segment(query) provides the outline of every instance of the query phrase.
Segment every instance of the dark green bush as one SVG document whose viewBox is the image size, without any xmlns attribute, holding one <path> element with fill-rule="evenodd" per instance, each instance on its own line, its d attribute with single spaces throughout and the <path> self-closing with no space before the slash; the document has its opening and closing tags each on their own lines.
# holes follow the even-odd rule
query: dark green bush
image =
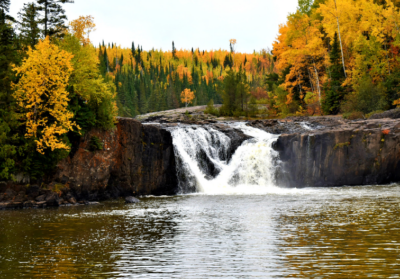
<svg viewBox="0 0 400 279">
<path fill-rule="evenodd" d="M 103 144 L 101 140 L 96 136 L 92 136 L 89 144 L 89 147 L 91 151 L 96 151 L 103 150 Z"/>
</svg>

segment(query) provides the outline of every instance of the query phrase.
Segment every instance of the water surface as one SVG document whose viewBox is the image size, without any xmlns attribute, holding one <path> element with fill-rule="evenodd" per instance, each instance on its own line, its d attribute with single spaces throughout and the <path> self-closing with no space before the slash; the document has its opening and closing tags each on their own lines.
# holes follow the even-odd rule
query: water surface
<svg viewBox="0 0 400 279">
<path fill-rule="evenodd" d="M 0 278 L 85 278 L 89 277 L 112 278 L 126 277 L 133 278 L 314 278 L 400 278 L 400 185 L 383 186 L 351 187 L 290 190 L 271 188 L 271 192 L 261 195 L 188 195 L 172 197 L 145 197 L 140 204 L 126 205 L 121 202 L 108 202 L 98 206 L 87 206 L 51 209 L 0 211 Z"/>
</svg>

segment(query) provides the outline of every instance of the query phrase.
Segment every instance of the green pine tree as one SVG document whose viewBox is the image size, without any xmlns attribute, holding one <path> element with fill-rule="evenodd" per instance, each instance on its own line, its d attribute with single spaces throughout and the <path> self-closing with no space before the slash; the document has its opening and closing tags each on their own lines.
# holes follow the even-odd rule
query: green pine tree
<svg viewBox="0 0 400 279">
<path fill-rule="evenodd" d="M 10 26 L 6 21 L 7 19 L 5 11 L 6 10 L 0 9 L 0 180 L 5 179 L 11 179 L 15 169 L 16 149 L 16 142 L 18 138 L 16 131 L 18 124 L 17 120 L 18 116 L 15 112 L 15 102 L 12 95 L 11 82 L 14 78 L 11 68 L 11 63 L 17 63 L 17 53 L 14 47 L 14 33 Z M 2 8 L 6 7 L 2 1 Z"/>
<path fill-rule="evenodd" d="M 38 10 L 43 13 L 43 17 L 40 22 L 44 26 L 43 33 L 44 36 L 57 37 L 62 37 L 65 31 L 68 27 L 64 24 L 68 17 L 65 15 L 65 11 L 60 4 L 70 3 L 74 2 L 71 0 L 37 0 Z"/>
<path fill-rule="evenodd" d="M 335 34 L 330 55 L 330 60 L 331 64 L 330 69 L 330 80 L 324 86 L 326 94 L 324 99 L 322 103 L 322 107 L 323 111 L 327 114 L 337 114 L 340 109 L 340 104 L 344 97 L 344 89 L 342 85 L 345 78 L 341 62 L 341 52 L 337 32 Z"/>
<path fill-rule="evenodd" d="M 39 14 L 37 6 L 33 3 L 24 4 L 22 9 L 19 13 L 19 25 L 20 39 L 23 45 L 28 46 L 34 47 L 38 43 L 40 36 L 41 31 L 39 27 Z"/>
</svg>

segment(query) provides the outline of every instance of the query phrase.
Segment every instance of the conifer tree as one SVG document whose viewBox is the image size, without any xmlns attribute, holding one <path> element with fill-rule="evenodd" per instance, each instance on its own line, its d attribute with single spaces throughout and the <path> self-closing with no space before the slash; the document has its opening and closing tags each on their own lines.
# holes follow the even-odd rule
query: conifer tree
<svg viewBox="0 0 400 279">
<path fill-rule="evenodd" d="M 131 50 L 132 54 L 132 57 L 135 57 L 136 53 L 136 51 L 135 47 L 134 42 L 132 42 L 132 46 Z"/>
<path fill-rule="evenodd" d="M 345 78 L 341 63 L 341 57 L 340 46 L 338 37 L 337 33 L 335 33 L 330 54 L 330 60 L 331 64 L 330 69 L 330 82 L 325 84 L 326 94 L 325 98 L 322 104 L 322 107 L 325 113 L 330 114 L 335 114 L 339 112 L 340 107 L 340 103 L 343 99 L 344 95 L 344 88 L 341 86 Z"/>
<path fill-rule="evenodd" d="M 5 14 L 9 12 L 10 2 L 10 0 L 0 0 L 0 10 L 3 10 Z"/>
<path fill-rule="evenodd" d="M 172 45 L 172 54 L 173 58 L 176 58 L 176 50 L 175 45 L 173 40 Z"/>
<path fill-rule="evenodd" d="M 0 10 L 3 10 L 5 15 L 6 20 L 10 20 L 14 22 L 16 20 L 13 17 L 8 14 L 9 13 L 10 1 L 11 0 L 0 0 Z"/>
<path fill-rule="evenodd" d="M 37 6 L 33 3 L 24 4 L 22 9 L 19 13 L 19 24 L 20 38 L 22 42 L 25 46 L 31 46 L 32 48 L 38 43 L 40 36 L 39 19 L 39 15 Z"/>
<path fill-rule="evenodd" d="M 69 3 L 73 3 L 73 0 L 37 0 L 38 10 L 43 13 L 43 18 L 41 19 L 41 23 L 44 27 L 43 33 L 45 37 L 48 36 L 62 37 L 63 31 L 69 28 L 64 24 L 68 17 L 65 15 L 65 11 L 62 7 L 61 4 Z"/>
<path fill-rule="evenodd" d="M 17 63 L 17 53 L 13 45 L 14 33 L 9 24 L 6 23 L 7 17 L 5 10 L 8 10 L 9 1 L 1 1 L 0 18 L 0 180 L 5 179 L 11 179 L 15 163 L 15 159 L 16 149 L 15 142 L 17 138 L 15 131 L 18 126 L 17 119 L 17 115 L 14 110 L 15 106 L 15 101 L 12 96 L 11 83 L 13 76 L 11 69 L 11 63 Z"/>
</svg>

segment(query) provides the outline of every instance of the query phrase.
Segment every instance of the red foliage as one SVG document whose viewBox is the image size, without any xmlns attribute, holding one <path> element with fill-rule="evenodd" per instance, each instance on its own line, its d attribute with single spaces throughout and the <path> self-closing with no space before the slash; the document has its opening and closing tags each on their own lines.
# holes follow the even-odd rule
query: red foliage
<svg viewBox="0 0 400 279">
<path fill-rule="evenodd" d="M 388 135 L 390 132 L 390 130 L 386 130 L 388 129 L 382 131 L 383 136 L 384 135 Z"/>
<path fill-rule="evenodd" d="M 267 99 L 268 97 L 267 91 L 260 87 L 255 88 L 257 89 L 251 91 L 251 94 L 258 100 L 263 99 Z"/>
</svg>

